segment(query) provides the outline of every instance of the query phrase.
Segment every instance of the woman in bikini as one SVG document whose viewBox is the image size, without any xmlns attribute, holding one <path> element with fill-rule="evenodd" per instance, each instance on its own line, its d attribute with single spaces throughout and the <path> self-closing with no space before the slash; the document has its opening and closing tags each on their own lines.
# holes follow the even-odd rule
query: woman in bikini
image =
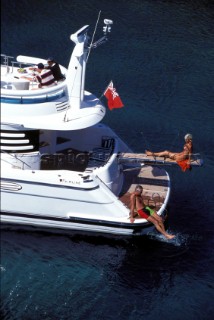
<svg viewBox="0 0 214 320">
<path fill-rule="evenodd" d="M 176 161 L 180 161 L 188 159 L 190 160 L 191 159 L 191 155 L 193 151 L 192 136 L 191 134 L 186 134 L 184 138 L 185 140 L 183 151 L 179 153 L 174 153 L 170 151 L 166 150 L 161 152 L 155 152 L 147 151 L 146 149 L 146 155 L 149 156 L 153 156 L 169 158 Z"/>
<path fill-rule="evenodd" d="M 166 232 L 165 229 L 162 218 L 152 209 L 144 204 L 142 196 L 143 191 L 143 187 L 141 185 L 137 185 L 134 192 L 131 195 L 131 205 L 130 218 L 130 222 L 133 223 L 134 221 L 134 212 L 136 207 L 138 213 L 141 217 L 154 224 L 157 230 L 164 235 L 167 239 L 171 239 L 175 237 L 174 235 L 171 235 Z"/>
</svg>

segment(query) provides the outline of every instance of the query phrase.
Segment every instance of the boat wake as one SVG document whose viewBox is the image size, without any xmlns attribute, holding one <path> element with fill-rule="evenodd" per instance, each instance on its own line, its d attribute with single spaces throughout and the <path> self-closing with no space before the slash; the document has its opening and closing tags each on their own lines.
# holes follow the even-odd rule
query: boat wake
<svg viewBox="0 0 214 320">
<path fill-rule="evenodd" d="M 0 266 L 0 271 L 3 272 L 7 270 L 1 265 Z"/>
<path fill-rule="evenodd" d="M 190 237 L 190 235 L 186 234 L 182 234 L 181 232 L 177 233 L 171 232 L 170 230 L 166 230 L 170 233 L 175 234 L 175 238 L 171 239 L 167 239 L 161 234 L 154 232 L 149 233 L 149 235 L 148 235 L 150 239 L 156 240 L 160 242 L 163 242 L 168 243 L 177 247 L 184 246 L 182 245 L 187 245 L 189 241 Z"/>
</svg>

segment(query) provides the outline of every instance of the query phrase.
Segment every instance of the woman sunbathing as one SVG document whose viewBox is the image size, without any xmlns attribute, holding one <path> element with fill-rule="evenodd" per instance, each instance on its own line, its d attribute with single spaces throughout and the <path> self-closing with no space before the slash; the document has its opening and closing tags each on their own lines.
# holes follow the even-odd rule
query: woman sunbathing
<svg viewBox="0 0 214 320">
<path fill-rule="evenodd" d="M 176 161 L 180 161 L 188 159 L 190 160 L 191 159 L 191 155 L 193 151 L 192 136 L 191 134 L 186 134 L 184 138 L 185 139 L 185 143 L 183 149 L 183 151 L 179 153 L 175 153 L 167 150 L 159 152 L 157 152 L 145 151 L 147 156 L 151 156 L 162 157 L 168 158 Z"/>
</svg>

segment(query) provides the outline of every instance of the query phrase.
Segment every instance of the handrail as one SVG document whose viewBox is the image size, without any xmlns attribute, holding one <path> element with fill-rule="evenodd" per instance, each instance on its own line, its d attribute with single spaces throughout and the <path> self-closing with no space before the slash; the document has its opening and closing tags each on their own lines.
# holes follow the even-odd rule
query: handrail
<svg viewBox="0 0 214 320">
<path fill-rule="evenodd" d="M 7 66 L 8 66 L 9 60 L 10 59 L 15 58 L 12 56 L 8 56 L 5 54 L 1 54 L 1 56 L 4 60 L 4 65 Z"/>
<path fill-rule="evenodd" d="M 65 82 L 63 81 L 62 83 L 58 83 L 56 86 L 43 89 L 39 90 L 9 90 L 1 88 L 1 96 L 6 96 L 10 97 L 12 96 L 16 97 L 19 96 L 23 96 L 34 97 L 48 94 L 52 94 L 63 89 L 65 92 L 67 87 Z M 10 82 L 12 81 L 7 81 Z"/>
<path fill-rule="evenodd" d="M 52 101 L 56 99 L 56 97 L 61 97 L 66 96 L 66 88 L 64 84 L 64 88 L 62 85 L 61 87 L 45 93 L 44 91 L 45 89 L 41 92 L 40 90 L 40 93 L 34 93 L 30 92 L 26 90 L 18 90 L 23 92 L 20 93 L 22 94 L 16 94 L 19 92 L 14 92 L 12 94 L 11 90 L 9 95 L 7 89 L 7 94 L 2 93 L 5 90 L 1 90 L 1 102 L 9 103 L 22 104 L 27 104 L 36 103 L 38 99 L 40 103 L 44 102 L 48 102 Z M 25 91 L 27 91 L 27 95 Z"/>
<path fill-rule="evenodd" d="M 157 203 L 158 201 L 156 203 L 155 196 L 156 194 L 159 198 L 159 204 L 161 204 L 161 198 L 159 193 L 158 192 L 154 192 L 152 195 L 152 201 L 154 202 L 156 210 L 157 208 Z M 149 204 L 150 198 L 148 201 L 148 206 Z"/>
<path fill-rule="evenodd" d="M 1 150 L 1 153 L 4 153 L 16 159 L 17 160 L 18 160 L 30 168 L 32 167 L 30 166 L 24 161 L 20 159 L 15 155 L 13 155 L 3 150 Z"/>
</svg>

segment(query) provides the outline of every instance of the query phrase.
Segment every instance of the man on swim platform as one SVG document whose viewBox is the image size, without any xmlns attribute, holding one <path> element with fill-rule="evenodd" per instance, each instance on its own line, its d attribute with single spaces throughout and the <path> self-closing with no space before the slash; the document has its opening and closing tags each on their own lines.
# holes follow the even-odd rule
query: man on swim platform
<svg viewBox="0 0 214 320">
<path fill-rule="evenodd" d="M 130 222 L 133 223 L 134 221 L 134 212 L 136 207 L 138 213 L 141 217 L 154 224 L 154 225 L 158 231 L 164 235 L 167 239 L 171 239 L 175 237 L 175 235 L 171 235 L 166 232 L 165 229 L 162 218 L 152 209 L 144 204 L 142 196 L 143 191 L 143 187 L 141 185 L 137 185 L 134 192 L 131 195 L 131 205 L 130 218 Z"/>
</svg>

